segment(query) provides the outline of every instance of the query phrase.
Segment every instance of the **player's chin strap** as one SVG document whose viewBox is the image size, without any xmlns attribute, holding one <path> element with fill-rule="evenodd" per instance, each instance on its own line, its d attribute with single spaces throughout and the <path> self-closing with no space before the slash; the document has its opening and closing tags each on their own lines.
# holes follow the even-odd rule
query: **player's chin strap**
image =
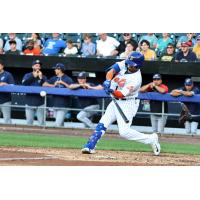
<svg viewBox="0 0 200 200">
<path fill-rule="evenodd" d="M 98 141 L 105 132 L 106 130 L 106 128 L 105 128 L 103 123 L 98 123 L 96 127 L 95 132 L 92 134 L 87 143 L 84 147 L 91 149 L 94 149 Z"/>
</svg>

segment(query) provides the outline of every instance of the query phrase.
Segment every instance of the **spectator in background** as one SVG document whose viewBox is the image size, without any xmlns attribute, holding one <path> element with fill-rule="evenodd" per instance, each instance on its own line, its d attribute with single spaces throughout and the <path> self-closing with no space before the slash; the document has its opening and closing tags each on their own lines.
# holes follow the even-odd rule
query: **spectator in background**
<svg viewBox="0 0 200 200">
<path fill-rule="evenodd" d="M 46 40 L 42 53 L 45 55 L 57 55 L 62 49 L 66 48 L 66 44 L 64 40 L 63 42 L 63 40 L 59 38 L 59 33 L 53 33 L 52 36 L 54 38 Z"/>
<path fill-rule="evenodd" d="M 117 50 L 117 55 L 119 55 L 124 52 L 125 52 L 126 47 L 127 43 L 131 42 L 134 48 L 133 51 L 137 51 L 136 50 L 138 46 L 137 40 L 136 42 L 133 38 L 132 40 L 132 36 L 131 33 L 123 33 L 123 41 L 120 41 L 120 45 L 117 47 L 116 52 Z"/>
<path fill-rule="evenodd" d="M 157 56 L 156 58 L 156 54 L 155 51 L 150 49 L 150 43 L 146 40 L 142 40 L 140 43 L 141 51 L 140 51 L 144 56 L 146 61 L 147 60 L 152 60 L 150 61 L 156 60 Z"/>
<path fill-rule="evenodd" d="M 100 109 L 99 103 L 98 102 L 96 98 L 82 97 L 76 97 L 77 104 L 78 108 L 82 109 L 77 115 L 77 119 L 83 123 L 84 123 L 85 126 L 93 129 L 95 127 L 91 120 L 91 118 L 98 112 L 94 110 L 96 110 Z M 73 84 L 72 83 L 69 87 L 69 89 L 86 89 L 101 90 L 104 88 L 100 85 L 95 86 L 94 84 L 87 82 L 86 72 L 81 72 L 78 74 L 77 81 L 79 83 Z"/>
<path fill-rule="evenodd" d="M 52 68 L 55 70 L 55 76 L 52 77 L 43 84 L 43 86 L 59 88 L 68 88 L 70 84 L 74 83 L 73 82 L 71 78 L 64 73 L 65 71 L 65 66 L 61 63 L 57 63 L 55 67 Z M 57 107 L 54 109 L 56 112 L 56 116 L 55 125 L 56 127 L 63 126 L 64 121 L 66 113 L 67 113 L 66 107 L 69 107 L 69 97 L 60 95 L 53 95 L 53 107 Z"/>
<path fill-rule="evenodd" d="M 7 40 L 5 44 L 4 49 L 5 52 L 9 50 L 10 50 L 10 46 L 9 41 L 16 41 L 16 49 L 20 51 L 21 53 L 22 49 L 22 43 L 21 38 L 20 40 L 17 36 L 16 38 L 16 33 L 8 33 L 8 35 L 9 39 Z"/>
<path fill-rule="evenodd" d="M 182 36 L 178 39 L 177 46 L 177 48 L 181 48 L 181 44 L 184 42 L 190 42 L 191 43 L 191 47 L 193 47 L 196 43 L 195 39 L 193 38 L 195 34 L 193 33 L 187 33 L 186 35 Z"/>
<path fill-rule="evenodd" d="M 123 52 L 120 54 L 120 58 L 124 58 L 123 59 L 128 57 L 130 54 L 130 53 L 134 51 L 135 49 L 134 45 L 132 41 L 131 41 L 127 43 L 126 46 L 125 52 Z"/>
<path fill-rule="evenodd" d="M 163 94 L 168 93 L 168 86 L 162 83 L 162 78 L 160 74 L 154 74 L 153 77 L 153 82 L 151 82 L 145 85 L 140 88 L 140 92 L 157 92 Z M 154 132 L 164 133 L 164 128 L 166 124 L 167 118 L 167 116 L 164 116 L 153 114 L 150 115 L 151 121 L 151 123 L 153 131 Z M 151 113 L 162 113 L 162 101 L 150 100 L 150 109 Z M 165 101 L 164 103 L 164 112 L 167 113 L 168 111 L 167 103 Z"/>
<path fill-rule="evenodd" d="M 75 55 L 79 52 L 78 51 L 77 47 L 75 47 L 72 40 L 68 40 L 67 42 L 67 46 L 64 51 L 64 54 L 67 55 Z"/>
<path fill-rule="evenodd" d="M 26 107 L 26 109 L 25 110 L 27 123 L 28 125 L 32 125 L 34 121 L 34 117 L 36 113 L 37 117 L 37 118 L 39 125 L 43 126 L 45 122 L 44 117 L 44 108 L 41 107 L 44 107 L 44 97 L 41 97 L 40 94 L 28 94 L 27 92 L 25 101 Z M 23 85 L 28 86 L 42 86 L 45 81 L 47 80 L 46 76 L 44 76 L 41 70 L 41 65 L 43 64 L 39 61 L 41 60 L 36 60 L 32 63 L 32 67 L 33 71 L 24 75 L 22 82 Z M 32 108 L 33 105 L 36 108 Z"/>
<path fill-rule="evenodd" d="M 151 49 L 155 49 L 157 46 L 158 39 L 157 38 L 154 33 L 147 33 L 147 35 L 143 35 L 140 40 L 139 43 L 140 45 L 142 40 L 147 40 L 149 42 L 149 46 Z"/>
<path fill-rule="evenodd" d="M 7 124 L 11 124 L 11 93 L 3 92 L 1 92 L 0 99 L 0 109 L 3 115 L 4 123 Z M 15 84 L 14 78 L 13 78 L 12 74 L 4 70 L 4 64 L 2 60 L 0 60 L 0 87 L 3 86 L 10 84 Z"/>
<path fill-rule="evenodd" d="M 0 48 L 0 55 L 3 54 L 4 54 L 4 52 L 3 48 Z"/>
<path fill-rule="evenodd" d="M 198 60 L 199 59 L 200 61 L 200 36 L 199 34 L 196 38 L 196 44 L 193 48 L 193 51 L 196 55 Z"/>
<path fill-rule="evenodd" d="M 184 87 L 183 87 L 176 89 L 172 90 L 171 95 L 177 97 L 182 95 L 187 97 L 191 97 L 200 92 L 198 88 L 194 86 L 193 82 L 190 78 L 186 78 L 184 83 Z M 197 133 L 198 121 L 194 120 L 186 120 L 184 124 L 185 125 L 185 129 L 187 134 L 195 134 Z M 200 103 L 188 102 L 183 103 L 186 105 L 189 110 L 190 114 L 195 115 L 200 115 Z"/>
<path fill-rule="evenodd" d="M 175 48 L 173 44 L 171 43 L 170 42 L 167 46 L 166 50 L 164 50 L 166 51 L 162 53 L 164 54 L 161 54 L 160 59 L 160 61 L 174 61 L 175 59 Z"/>
<path fill-rule="evenodd" d="M 100 40 L 95 41 L 97 42 L 97 56 L 116 56 L 117 54 L 116 48 L 118 47 L 120 43 L 114 38 L 109 36 L 108 37 L 106 33 L 99 33 Z"/>
<path fill-rule="evenodd" d="M 30 38 L 27 38 L 27 41 L 30 40 L 34 41 L 34 48 L 36 48 L 41 49 L 43 45 L 42 44 L 42 40 L 39 33 L 32 33 Z"/>
<path fill-rule="evenodd" d="M 26 44 L 25 49 L 23 53 L 25 54 L 23 55 L 40 55 L 41 53 L 41 49 L 39 48 L 35 48 L 34 45 L 34 41 L 32 40 L 28 40 Z"/>
<path fill-rule="evenodd" d="M 3 49 L 3 45 L 4 43 L 2 38 L 0 38 L 0 49 Z"/>
<path fill-rule="evenodd" d="M 162 33 L 162 38 L 159 38 L 157 42 L 157 46 L 156 47 L 160 53 L 163 53 L 166 49 L 167 46 L 170 42 L 172 45 L 173 42 L 171 38 L 170 38 L 168 33 Z"/>
<path fill-rule="evenodd" d="M 82 45 L 81 51 L 82 55 L 88 57 L 86 56 L 91 56 L 95 55 L 96 51 L 96 48 L 94 43 L 92 43 L 92 39 L 91 35 L 86 33 L 87 34 L 83 34 L 84 43 Z"/>
<path fill-rule="evenodd" d="M 175 61 L 178 62 L 195 62 L 197 59 L 196 54 L 190 49 L 191 45 L 191 43 L 189 42 L 182 42 L 181 45 L 181 50 L 178 50 L 180 51 L 176 53 L 175 57 Z"/>
<path fill-rule="evenodd" d="M 11 40 L 9 41 L 10 49 L 11 50 L 6 51 L 5 54 L 18 55 L 20 55 L 21 52 L 18 50 L 17 49 L 17 45 L 16 47 L 17 44 L 15 40 Z"/>
</svg>

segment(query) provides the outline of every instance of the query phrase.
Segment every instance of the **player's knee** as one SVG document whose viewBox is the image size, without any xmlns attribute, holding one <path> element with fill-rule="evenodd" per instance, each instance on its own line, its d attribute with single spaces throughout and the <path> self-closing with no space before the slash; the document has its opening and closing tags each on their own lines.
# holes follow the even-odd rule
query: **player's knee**
<svg viewBox="0 0 200 200">
<path fill-rule="evenodd" d="M 103 123 L 98 123 L 95 130 L 98 132 L 101 131 L 106 131 L 106 128 Z"/>
<path fill-rule="evenodd" d="M 128 138 L 129 133 L 128 128 L 124 128 L 122 129 L 123 128 L 119 129 L 119 132 L 120 136 L 124 138 Z"/>
</svg>

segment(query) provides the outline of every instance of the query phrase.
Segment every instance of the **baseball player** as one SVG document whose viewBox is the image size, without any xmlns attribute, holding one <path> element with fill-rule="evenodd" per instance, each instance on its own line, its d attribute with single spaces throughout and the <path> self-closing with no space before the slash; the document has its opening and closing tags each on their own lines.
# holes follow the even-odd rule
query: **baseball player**
<svg viewBox="0 0 200 200">
<path fill-rule="evenodd" d="M 103 84 L 106 93 L 113 95 L 115 97 L 118 104 L 119 105 L 129 121 L 126 124 L 121 115 L 113 101 L 109 104 L 104 115 L 102 117 L 96 127 L 94 132 L 82 149 L 82 153 L 90 154 L 95 153 L 95 149 L 96 145 L 100 138 L 104 135 L 107 128 L 116 120 L 119 128 L 119 134 L 126 139 L 130 140 L 134 140 L 142 143 L 151 145 L 155 156 L 160 154 L 160 145 L 158 141 L 158 136 L 156 133 L 150 134 L 144 134 L 130 128 L 133 118 L 136 114 L 139 106 L 139 99 L 137 99 L 138 93 L 142 82 L 142 78 L 140 69 L 143 65 L 144 57 L 141 53 L 137 52 L 132 52 L 127 59 L 116 63 L 112 65 L 110 70 L 106 73 L 106 80 Z"/>
</svg>

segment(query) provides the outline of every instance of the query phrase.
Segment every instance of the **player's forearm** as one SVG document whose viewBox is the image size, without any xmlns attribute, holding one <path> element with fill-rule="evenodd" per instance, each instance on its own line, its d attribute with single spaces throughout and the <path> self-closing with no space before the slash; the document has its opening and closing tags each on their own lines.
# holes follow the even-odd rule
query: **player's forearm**
<svg viewBox="0 0 200 200">
<path fill-rule="evenodd" d="M 112 80 L 112 78 L 113 78 L 115 74 L 115 71 L 116 70 L 112 69 L 108 71 L 106 75 L 106 80 Z"/>
</svg>

